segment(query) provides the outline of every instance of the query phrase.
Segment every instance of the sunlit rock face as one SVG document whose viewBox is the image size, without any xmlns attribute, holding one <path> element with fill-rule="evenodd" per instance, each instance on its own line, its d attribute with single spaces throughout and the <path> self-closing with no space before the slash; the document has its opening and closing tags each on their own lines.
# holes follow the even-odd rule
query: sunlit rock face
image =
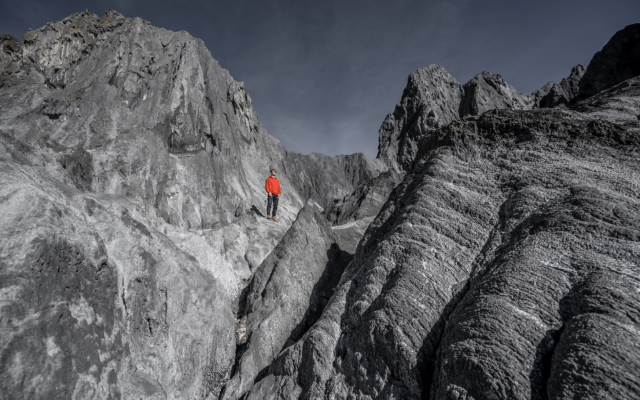
<svg viewBox="0 0 640 400">
<path fill-rule="evenodd" d="M 184 32 L 172 32 L 157 28 L 138 18 L 130 19 L 111 11 L 100 18 L 89 12 L 76 14 L 60 22 L 26 33 L 24 44 L 13 40 L 3 40 L 5 70 L 2 79 L 4 88 L 3 129 L 19 140 L 32 143 L 41 136 L 65 148 L 81 148 L 87 152 L 93 172 L 87 174 L 90 191 L 138 198 L 157 208 L 168 223 L 185 228 L 209 228 L 232 221 L 244 210 L 264 199 L 259 189 L 270 167 L 278 168 L 283 183 L 288 189 L 290 208 L 300 209 L 309 196 L 320 203 L 341 195 L 377 173 L 364 155 L 329 157 L 321 155 L 303 156 L 286 151 L 261 125 L 242 82 L 237 82 L 213 59 L 203 43 Z"/>
<path fill-rule="evenodd" d="M 640 197 L 638 76 L 633 75 L 636 25 L 620 31 L 586 69 L 578 65 L 559 85 L 552 82 L 527 97 L 495 74 L 483 72 L 462 86 L 440 66 L 431 65 L 412 73 L 396 109 L 382 122 L 378 157 L 371 161 L 361 154 L 331 157 L 316 153 L 306 156 L 288 151 L 262 127 L 245 87 L 219 66 L 201 41 L 184 32 L 171 32 L 109 10 L 102 18 L 86 11 L 26 33 L 23 42 L 5 34 L 0 37 L 0 340 L 0 390 L 8 398 L 182 398 L 225 399 L 304 398 L 491 399 L 640 398 L 636 376 L 640 363 L 638 348 Z M 283 188 L 277 223 L 266 219 L 264 181 L 271 167 L 276 168 Z M 622 69 L 611 71 L 611 59 Z"/>
<path fill-rule="evenodd" d="M 248 280 L 286 232 L 308 199 L 324 207 L 379 173 L 379 167 L 361 154 L 333 157 L 318 154 L 303 156 L 288 151 L 262 127 L 242 82 L 237 82 L 214 60 L 202 42 L 185 32 L 173 32 L 154 27 L 140 18 L 126 18 L 111 10 L 101 17 L 86 11 L 26 33 L 23 42 L 5 34 L 0 39 L 0 189 L 1 329 L 0 350 L 2 391 L 11 398 L 165 398 L 217 397 L 235 362 L 238 299 Z M 264 181 L 271 167 L 277 168 L 283 189 L 277 224 L 266 220 Z"/>
</svg>

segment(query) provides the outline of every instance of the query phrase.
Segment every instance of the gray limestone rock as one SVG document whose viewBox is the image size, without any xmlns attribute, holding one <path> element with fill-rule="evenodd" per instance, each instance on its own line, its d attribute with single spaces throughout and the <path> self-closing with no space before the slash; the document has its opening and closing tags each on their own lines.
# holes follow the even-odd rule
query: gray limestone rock
<svg viewBox="0 0 640 400">
<path fill-rule="evenodd" d="M 632 343 L 640 340 L 635 313 L 639 299 L 636 287 L 640 282 L 637 240 L 640 229 L 638 214 L 638 157 L 640 137 L 622 126 L 569 111 L 538 110 L 530 111 L 498 111 L 452 123 L 422 138 L 414 167 L 403 179 L 365 234 L 335 293 L 317 323 L 295 344 L 282 351 L 265 376 L 254 387 L 248 398 L 476 398 L 512 399 L 557 398 L 596 392 L 606 397 L 636 398 L 640 393 L 632 372 L 640 359 L 640 352 Z M 613 336 L 611 342 L 603 342 L 603 331 Z M 625 278 L 629 284 L 615 284 Z"/>
<path fill-rule="evenodd" d="M 306 156 L 287 151 L 261 124 L 248 93 L 214 60 L 202 42 L 183 32 L 170 32 L 110 10 L 100 18 L 87 10 L 25 34 L 23 42 L 3 33 L 0 37 L 0 364 L 0 392 L 11 398 L 349 398 L 456 399 L 639 398 L 640 330 L 639 201 L 640 104 L 636 66 L 637 24 L 618 32 L 585 70 L 579 65 L 560 84 L 550 83 L 529 97 L 521 94 L 496 74 L 480 73 L 463 87 L 441 67 L 430 65 L 411 74 L 400 102 L 381 126 L 378 157 L 371 161 L 361 154 L 331 157 L 316 153 Z M 265 218 L 264 180 L 271 166 L 276 168 L 283 187 L 278 224 Z"/>
<path fill-rule="evenodd" d="M 334 225 L 341 225 L 348 222 L 376 216 L 386 201 L 392 190 L 401 182 L 403 175 L 399 174 L 392 170 L 390 170 L 381 174 L 358 187 L 353 193 L 341 199 L 335 199 L 333 204 L 328 207 L 324 212 L 330 222 Z"/>
<path fill-rule="evenodd" d="M 622 125 L 629 130 L 634 130 L 640 133 L 640 77 L 636 77 L 625 81 L 615 86 L 589 98 L 573 105 L 572 109 L 595 118 L 599 118 L 614 122 Z"/>
<path fill-rule="evenodd" d="M 402 173 L 410 168 L 417 150 L 417 143 L 420 137 L 431 130 L 445 125 L 451 121 L 459 118 L 459 105 L 463 97 L 462 86 L 443 68 L 433 64 L 418 70 L 410 75 L 400 103 L 397 104 L 393 113 L 387 116 L 379 131 L 379 145 L 377 158 L 396 171 Z"/>
<path fill-rule="evenodd" d="M 65 176 L 64 168 L 57 162 L 54 151 L 43 152 L 2 132 L 0 136 L 0 267 L 0 390 L 5 398 L 143 398 L 172 397 L 187 398 L 217 396 L 233 364 L 235 345 L 233 334 L 233 291 L 226 287 L 223 277 L 224 265 L 215 273 L 193 255 L 200 256 L 175 236 L 186 236 L 192 241 L 203 240 L 194 234 L 170 232 L 173 227 L 156 215 L 147 213 L 142 204 L 125 198 L 106 198 L 78 189 L 74 178 Z"/>
<path fill-rule="evenodd" d="M 523 94 L 507 83 L 500 75 L 489 72 L 483 72 L 477 75 L 464 85 L 464 99 L 460 106 L 460 116 L 473 115 L 480 115 L 489 110 L 500 109 L 527 110 L 532 108 L 532 101 L 528 96 Z"/>
<path fill-rule="evenodd" d="M 324 215 L 333 226 L 332 228 L 339 238 L 339 243 L 342 248 L 354 254 L 356 248 L 369 224 L 382 208 L 392 190 L 402 181 L 403 175 L 390 169 L 358 187 L 350 194 L 340 199 L 335 199 L 333 203 L 324 210 Z"/>
<path fill-rule="evenodd" d="M 533 100 L 533 108 L 552 108 L 570 103 L 577 95 L 579 90 L 579 82 L 585 72 L 585 67 L 580 64 L 574 67 L 573 67 L 569 77 L 563 78 L 560 84 L 556 84 L 555 82 L 550 82 L 541 88 L 534 92 L 530 96 Z"/>
<path fill-rule="evenodd" d="M 549 82 L 543 86 L 543 87 L 532 93 L 531 97 L 533 98 L 534 108 L 552 108 L 569 102 L 568 97 L 563 88 L 558 84 L 554 82 Z"/>
<path fill-rule="evenodd" d="M 570 74 L 567 78 L 563 78 L 560 84 L 566 95 L 569 100 L 573 100 L 578 94 L 580 89 L 579 84 L 586 71 L 586 67 L 581 64 L 577 64 L 579 65 L 573 67 Z"/>
<path fill-rule="evenodd" d="M 579 89 L 578 100 L 583 100 L 615 85 L 621 82 L 640 75 L 640 24 L 632 24 L 617 32 L 601 50 L 594 55 L 579 83 Z"/>
<path fill-rule="evenodd" d="M 286 192 L 284 199 L 292 219 L 309 197 L 324 206 L 335 198 L 340 198 L 379 172 L 379 167 L 363 155 L 333 157 L 321 156 L 304 156 L 287 151 L 260 123 L 242 83 L 234 81 L 226 70 L 219 66 L 201 41 L 183 32 L 176 33 L 157 28 L 138 18 L 130 19 L 110 10 L 101 19 L 86 10 L 63 20 L 26 33 L 24 45 L 5 35 L 2 40 L 3 90 L 1 123 L 6 132 L 27 143 L 33 143 L 42 138 L 63 148 L 83 148 L 92 157 L 93 179 L 88 190 L 98 193 L 135 197 L 158 209 L 167 222 L 188 229 L 217 227 L 234 221 L 246 210 L 264 202 L 263 182 L 271 166 L 275 166 Z"/>
<path fill-rule="evenodd" d="M 246 301 L 246 326 L 247 342 L 238 348 L 237 366 L 231 379 L 226 385 L 223 399 L 238 399 L 251 389 L 254 382 L 259 381 L 266 373 L 270 364 L 281 350 L 296 342 L 319 317 L 352 255 L 339 248 L 336 235 L 332 233 L 325 219 L 315 205 L 309 204 L 303 208 L 287 233 L 255 272 Z"/>
<path fill-rule="evenodd" d="M 326 206 L 379 173 L 380 165 L 361 154 L 335 157 L 320 155 L 303 156 L 288 151 L 262 127 L 244 87 L 219 66 L 201 41 L 183 32 L 172 32 L 154 27 L 140 18 L 129 19 L 112 10 L 99 18 L 87 10 L 25 34 L 24 43 L 8 35 L 0 36 L 0 226 L 0 372 L 1 392 L 12 398 L 217 398 L 235 363 L 237 302 L 245 283 L 282 238 L 308 199 Z M 264 183 L 270 167 L 276 166 L 283 189 L 278 224 L 264 218 L 266 198 Z"/>
</svg>

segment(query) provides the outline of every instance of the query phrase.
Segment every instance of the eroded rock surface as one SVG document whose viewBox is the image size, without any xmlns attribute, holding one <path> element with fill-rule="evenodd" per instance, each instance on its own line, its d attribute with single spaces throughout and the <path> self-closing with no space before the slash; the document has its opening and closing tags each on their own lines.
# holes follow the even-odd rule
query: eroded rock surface
<svg viewBox="0 0 640 400">
<path fill-rule="evenodd" d="M 489 72 L 483 72 L 477 75 L 464 85 L 464 99 L 460 107 L 460 116 L 473 115 L 479 115 L 487 111 L 497 109 L 505 109 L 524 110 L 533 108 L 529 96 L 523 94 L 507 83 L 500 75 Z"/>
<path fill-rule="evenodd" d="M 639 395 L 631 374 L 640 354 L 630 341 L 639 339 L 633 310 L 640 298 L 634 284 L 615 285 L 622 276 L 640 283 L 637 238 L 640 227 L 635 210 L 639 207 L 637 174 L 640 137 L 618 125 L 586 117 L 571 111 L 501 111 L 456 122 L 424 136 L 415 165 L 370 226 L 321 319 L 297 343 L 282 352 L 248 398 L 348 398 L 447 398 L 562 398 L 567 393 L 585 393 L 596 385 L 583 383 L 578 376 L 593 376 L 601 393 L 610 397 L 635 397 Z M 613 295 L 628 312 L 598 314 L 598 304 L 609 307 Z M 600 352 L 602 331 L 616 332 L 615 339 Z M 602 295 L 580 288 L 596 278 Z M 582 366 L 571 361 L 581 357 L 592 360 Z M 563 326 L 572 326 L 570 333 L 563 334 Z M 556 341 L 562 352 L 553 352 Z"/>
<path fill-rule="evenodd" d="M 64 175 L 63 169 L 50 154 L 34 151 L 32 147 L 3 134 L 0 143 L 0 190 L 2 212 L 0 216 L 0 266 L 1 298 L 0 379 L 3 395 L 7 398 L 162 398 L 171 396 L 185 398 L 216 396 L 233 364 L 236 343 L 233 334 L 233 292 L 224 286 L 221 274 L 212 273 L 213 266 L 204 264 L 182 249 L 162 218 L 147 214 L 141 204 L 122 199 L 116 201 L 76 189 L 73 183 L 56 179 Z"/>
<path fill-rule="evenodd" d="M 584 76 L 580 79 L 578 100 L 583 100 L 600 92 L 616 85 L 621 82 L 640 75 L 640 24 L 632 24 L 617 32 L 601 50 L 595 54 L 588 66 Z"/>
<path fill-rule="evenodd" d="M 575 104 L 572 109 L 593 117 L 603 119 L 617 123 L 625 127 L 630 130 L 640 131 L 640 77 L 636 77 L 623 82 L 588 99 Z"/>
<path fill-rule="evenodd" d="M 261 125 L 242 82 L 237 82 L 213 59 L 203 43 L 184 32 L 171 32 L 153 26 L 139 18 L 129 19 L 111 10 L 100 18 L 86 11 L 26 34 L 20 58 L 18 41 L 3 36 L 4 89 L 2 99 L 3 114 L 0 118 L 4 131 L 29 144 L 41 139 L 65 149 L 83 148 L 90 155 L 94 178 L 87 189 L 97 193 L 134 197 L 159 210 L 167 222 L 188 229 L 205 229 L 228 223 L 253 206 L 261 208 L 264 197 L 263 182 L 271 167 L 278 168 L 283 186 L 288 189 L 283 206 L 293 218 L 309 197 L 323 205 L 350 192 L 361 183 L 378 173 L 373 164 L 362 155 L 336 157 L 300 155 L 286 151 Z"/>
<path fill-rule="evenodd" d="M 266 373 L 269 366 L 281 350 L 296 342 L 320 316 L 352 255 L 340 249 L 337 238 L 316 206 L 309 204 L 301 210 L 292 226 L 273 251 L 263 262 L 254 274 L 246 301 L 246 326 L 247 342 L 238 349 L 237 367 L 233 376 L 226 386 L 223 399 L 239 399 L 252 388 L 254 382 L 259 381 Z"/>
<path fill-rule="evenodd" d="M 184 32 L 170 32 L 110 10 L 101 18 L 85 11 L 26 34 L 24 42 L 7 35 L 0 36 L 0 392 L 11 398 L 342 398 L 453 399 L 640 398 L 637 376 L 639 361 L 640 258 L 639 95 L 635 66 L 637 24 L 620 31 L 586 69 L 578 65 L 559 85 L 552 82 L 530 96 L 523 95 L 494 73 L 481 73 L 463 87 L 440 66 L 430 65 L 411 74 L 400 102 L 381 126 L 378 158 L 370 160 L 361 154 L 332 157 L 319 154 L 304 156 L 287 151 L 261 125 L 249 95 L 211 56 L 203 43 Z M 276 167 L 284 190 L 277 223 L 264 219 L 264 179 L 270 167 Z"/>
<path fill-rule="evenodd" d="M 23 42 L 5 34 L 0 37 L 0 205 L 0 300 L 0 360 L 1 392 L 12 398 L 217 398 L 230 375 L 236 358 L 235 329 L 239 298 L 245 283 L 282 238 L 308 199 L 325 206 L 379 173 L 379 164 L 360 154 L 336 157 L 320 155 L 305 156 L 289 152 L 263 128 L 242 85 L 219 66 L 201 41 L 184 32 L 172 32 L 154 27 L 140 18 L 127 18 L 112 10 L 100 18 L 87 10 L 25 34 Z M 265 219 L 264 181 L 271 167 L 277 168 L 283 188 L 278 224 Z"/>
</svg>

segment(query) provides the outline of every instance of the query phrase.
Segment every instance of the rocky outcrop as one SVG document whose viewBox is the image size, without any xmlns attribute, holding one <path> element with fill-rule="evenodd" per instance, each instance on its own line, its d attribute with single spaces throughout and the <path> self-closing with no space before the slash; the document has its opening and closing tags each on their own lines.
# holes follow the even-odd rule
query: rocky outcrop
<svg viewBox="0 0 640 400">
<path fill-rule="evenodd" d="M 571 108 L 591 117 L 603 119 L 617 123 L 629 130 L 634 130 L 640 133 L 640 77 L 635 77 L 619 84 L 611 88 L 580 102 L 577 103 Z"/>
<path fill-rule="evenodd" d="M 420 138 L 432 130 L 459 118 L 459 109 L 463 94 L 462 86 L 442 67 L 435 65 L 429 65 L 411 74 L 402 95 L 401 101 L 397 104 L 393 113 L 387 115 L 379 130 L 379 146 L 377 158 L 373 160 L 377 174 L 370 174 L 351 192 L 344 196 L 336 197 L 326 205 L 325 214 L 339 238 L 340 247 L 353 252 L 373 218 L 379 212 L 391 191 L 400 183 L 406 170 L 411 168 L 417 149 L 417 144 Z M 359 171 L 372 170 L 363 168 Z"/>
<path fill-rule="evenodd" d="M 477 75 L 464 85 L 464 99 L 460 106 L 460 116 L 473 115 L 480 115 L 487 111 L 497 109 L 505 109 L 522 110 L 531 109 L 532 105 L 529 96 L 523 94 L 507 83 L 500 75 L 489 72 L 483 72 Z"/>
<path fill-rule="evenodd" d="M 537 91 L 533 92 L 531 96 L 533 99 L 533 108 L 552 108 L 569 104 L 578 95 L 579 87 L 579 82 L 586 70 L 586 68 L 580 64 L 574 67 L 573 67 L 569 77 L 563 78 L 560 84 L 556 84 L 555 82 L 550 82 Z"/>
<path fill-rule="evenodd" d="M 578 100 L 583 100 L 598 93 L 633 77 L 640 75 L 640 24 L 632 24 L 617 32 L 601 50 L 595 54 L 588 66 L 584 75 L 580 80 Z"/>
<path fill-rule="evenodd" d="M 341 199 L 335 199 L 333 204 L 324 211 L 329 221 L 334 225 L 341 225 L 348 222 L 376 216 L 386 201 L 390 193 L 402 181 L 402 176 L 394 171 L 390 170 L 381 174 L 375 178 L 358 187 L 352 194 Z"/>
<path fill-rule="evenodd" d="M 26 34 L 20 58 L 16 40 L 3 37 L 3 59 L 13 83 L 4 88 L 0 121 L 6 132 L 27 143 L 33 143 L 43 136 L 65 148 L 75 149 L 80 145 L 93 159 L 94 178 L 90 188 L 92 192 L 134 197 L 159 210 L 167 222 L 187 229 L 210 228 L 233 221 L 244 211 L 264 201 L 262 182 L 271 167 L 278 168 L 292 219 L 309 197 L 323 205 L 350 192 L 361 183 L 378 173 L 373 164 L 362 155 L 341 158 L 304 156 L 286 151 L 261 125 L 242 83 L 236 81 L 213 59 L 203 43 L 184 32 L 176 33 L 157 28 L 139 18 L 129 19 L 111 10 L 100 19 L 88 10 Z"/>
<path fill-rule="evenodd" d="M 141 204 L 120 197 L 117 201 L 76 189 L 72 179 L 63 180 L 64 171 L 51 153 L 44 153 L 3 133 L 0 137 L 0 191 L 2 212 L 0 218 L 0 325 L 3 333 L 0 339 L 0 387 L 5 398 L 147 398 L 171 396 L 185 398 L 217 396 L 232 367 L 235 349 L 233 308 L 234 296 L 223 277 L 227 266 L 219 265 L 215 274 L 210 271 L 216 267 L 201 262 L 193 249 L 205 239 L 195 234 L 180 233 L 192 242 L 190 249 L 180 241 L 163 220 L 146 213 Z"/>
<path fill-rule="evenodd" d="M 333 204 L 324 210 L 324 214 L 333 227 L 334 232 L 338 235 L 340 247 L 353 254 L 356 248 L 369 224 L 382 208 L 392 190 L 402 181 L 403 176 L 392 169 L 382 173 L 373 179 L 361 185 L 350 194 L 340 199 L 335 199 Z"/>
<path fill-rule="evenodd" d="M 22 58 L 22 52 L 23 46 L 22 42 L 18 40 L 9 34 L 3 33 L 0 36 L 0 89 L 7 85 L 9 85 L 18 80 L 23 73 L 20 68 L 20 62 Z"/>
<path fill-rule="evenodd" d="M 567 78 L 563 78 L 560 85 L 567 97 L 566 98 L 570 101 L 578 95 L 579 91 L 579 84 L 587 69 L 581 64 L 577 64 L 579 65 L 573 67 L 570 74 Z"/>
<path fill-rule="evenodd" d="M 8 35 L 0 36 L 0 215 L 0 308 L 0 373 L 1 391 L 12 398 L 88 398 L 127 397 L 216 398 L 231 375 L 236 356 L 235 321 L 239 311 L 238 300 L 245 283 L 282 238 L 307 199 L 326 206 L 377 174 L 379 164 L 361 155 L 333 157 L 319 155 L 305 156 L 289 152 L 263 128 L 242 85 L 217 64 L 202 42 L 183 32 L 172 32 L 154 27 L 140 18 L 129 19 L 112 10 L 99 18 L 87 10 L 25 34 L 24 43 Z M 277 168 L 283 189 L 278 224 L 265 219 L 264 180 L 271 166 Z"/>
<path fill-rule="evenodd" d="M 630 343 L 639 339 L 633 310 L 639 300 L 634 284 L 616 285 L 623 275 L 640 282 L 636 251 L 640 222 L 635 216 L 637 206 L 637 156 L 640 137 L 620 126 L 567 111 L 541 110 L 491 112 L 443 127 L 422 138 L 415 165 L 370 226 L 320 320 L 294 345 L 283 350 L 248 398 L 332 398 L 345 397 L 396 398 L 522 398 L 562 397 L 564 393 L 585 393 L 596 386 L 604 397 L 636 397 L 639 393 L 631 374 L 640 355 Z M 598 332 L 612 332 L 614 340 L 604 345 Z M 577 359 L 590 360 L 581 365 L 571 361 Z M 617 169 L 601 168 L 616 163 Z"/>
<path fill-rule="evenodd" d="M 351 259 L 351 254 L 341 250 L 337 243 L 337 237 L 331 231 L 325 219 L 313 204 L 309 204 L 300 211 L 295 222 L 270 255 L 263 261 L 253 277 L 246 301 L 246 328 L 247 342 L 239 347 L 237 366 L 231 379 L 226 385 L 223 399 L 239 399 L 252 388 L 254 382 L 259 381 L 267 371 L 270 364 L 281 350 L 296 342 L 319 317 L 339 280 L 345 267 Z"/>
<path fill-rule="evenodd" d="M 388 114 L 379 131 L 379 145 L 377 158 L 384 162 L 397 172 L 401 173 L 409 169 L 417 151 L 417 142 L 422 135 L 451 121 L 459 118 L 458 108 L 463 96 L 462 86 L 444 68 L 432 64 L 413 73 L 409 76 L 407 86 L 404 90 L 401 101 L 397 104 L 393 113 Z"/>
</svg>

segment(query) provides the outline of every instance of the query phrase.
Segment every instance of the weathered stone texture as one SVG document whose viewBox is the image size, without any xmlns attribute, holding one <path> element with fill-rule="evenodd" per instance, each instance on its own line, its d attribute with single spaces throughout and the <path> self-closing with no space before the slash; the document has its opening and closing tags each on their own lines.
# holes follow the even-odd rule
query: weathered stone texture
<svg viewBox="0 0 640 400">
<path fill-rule="evenodd" d="M 404 90 L 401 102 L 397 104 L 393 113 L 387 116 L 379 131 L 379 146 L 377 158 L 381 160 L 398 172 L 402 173 L 410 168 L 417 150 L 417 142 L 420 136 L 435 128 L 440 127 L 459 117 L 458 109 L 463 95 L 462 86 L 442 67 L 435 65 L 429 65 L 409 75 L 407 86 Z"/>
<path fill-rule="evenodd" d="M 0 37 L 0 391 L 7 398 L 170 398 L 489 399 L 638 398 L 640 279 L 640 102 L 637 24 L 619 31 L 587 67 L 575 66 L 568 77 L 525 96 L 496 75 L 484 71 L 462 86 L 440 66 L 430 65 L 411 74 L 399 104 L 381 125 L 378 157 L 371 161 L 361 154 L 331 157 L 315 153 L 305 157 L 288 151 L 262 127 L 245 87 L 217 64 L 202 42 L 183 32 L 169 32 L 109 10 L 101 19 L 86 10 L 26 34 L 23 42 L 3 33 Z M 277 223 L 265 219 L 264 180 L 271 166 L 277 169 L 283 188 Z"/>
<path fill-rule="evenodd" d="M 525 95 L 518 91 L 512 86 L 505 82 L 502 76 L 489 72 L 483 72 L 477 75 L 464 85 L 464 99 L 460 106 L 460 116 L 473 115 L 480 115 L 487 111 L 497 109 L 503 109 L 524 110 L 532 108 L 532 102 L 529 96 Z"/>
<path fill-rule="evenodd" d="M 2 392 L 13 398 L 158 398 L 217 398 L 230 375 L 236 358 L 235 319 L 243 284 L 274 249 L 308 198 L 325 206 L 379 173 L 379 164 L 359 155 L 332 157 L 321 155 L 303 156 L 288 151 L 262 127 L 242 83 L 237 82 L 214 60 L 202 42 L 185 33 L 156 28 L 140 18 L 131 19 L 109 10 L 101 19 L 87 10 L 25 34 L 24 43 L 8 35 L 0 36 L 0 198 L 1 316 L 0 365 Z M 280 206 L 281 225 L 265 219 L 264 181 L 271 166 L 277 167 L 284 191 Z"/>
<path fill-rule="evenodd" d="M 608 89 L 621 82 L 640 75 L 640 24 L 632 24 L 617 32 L 602 49 L 594 55 L 579 83 L 579 88 L 578 99 L 583 100 L 604 90 Z"/>
<path fill-rule="evenodd" d="M 638 204 L 637 156 L 640 137 L 618 125 L 586 117 L 571 111 L 502 111 L 455 122 L 422 138 L 416 163 L 368 229 L 335 294 L 320 319 L 299 342 L 282 352 L 248 398 L 258 398 L 268 393 L 273 398 L 303 397 L 308 398 L 422 398 L 431 394 L 431 398 L 542 398 L 570 393 L 585 393 L 588 389 L 576 377 L 586 373 L 605 383 L 600 390 L 608 396 L 638 396 L 630 373 L 640 355 L 630 341 L 639 339 L 633 323 L 595 355 L 602 329 L 580 323 L 581 311 L 563 311 L 571 294 L 594 272 L 607 288 L 623 276 L 639 281 L 637 238 L 640 226 L 635 215 Z M 597 319 L 610 331 L 632 320 L 624 312 Z M 639 295 L 629 288 L 618 287 L 620 306 L 632 308 Z M 594 356 L 593 365 L 576 365 L 571 359 Z M 559 343 L 562 353 L 554 353 L 555 343 Z M 564 326 L 577 326 L 564 334 Z M 592 350 L 580 344 L 586 340 Z"/>
<path fill-rule="evenodd" d="M 238 349 L 237 367 L 233 376 L 226 386 L 223 399 L 239 399 L 252 388 L 254 382 L 259 381 L 266 373 L 269 366 L 281 350 L 294 343 L 316 322 L 330 297 L 352 255 L 339 248 L 336 235 L 332 233 L 325 219 L 314 205 L 308 204 L 303 208 L 287 233 L 255 272 L 246 300 L 246 328 L 247 342 Z"/>
</svg>

